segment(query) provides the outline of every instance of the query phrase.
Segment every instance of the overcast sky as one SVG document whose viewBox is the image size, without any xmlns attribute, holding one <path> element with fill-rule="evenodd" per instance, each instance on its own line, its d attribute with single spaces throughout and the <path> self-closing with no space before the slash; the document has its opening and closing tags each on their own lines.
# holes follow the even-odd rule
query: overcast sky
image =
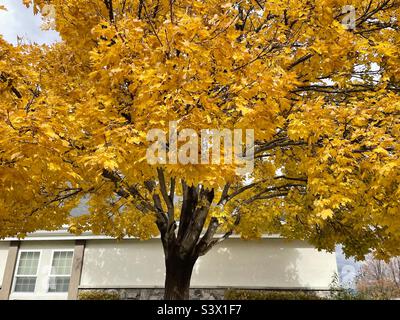
<svg viewBox="0 0 400 320">
<path fill-rule="evenodd" d="M 56 42 L 59 38 L 57 32 L 53 31 L 47 31 L 41 30 L 41 23 L 42 23 L 40 15 L 34 15 L 31 7 L 27 8 L 22 4 L 22 0 L 0 0 L 0 5 L 4 5 L 8 11 L 0 10 L 0 33 L 6 41 L 16 44 L 17 40 L 17 36 L 22 37 L 25 42 L 34 42 L 40 44 L 48 43 L 48 44 Z"/>
</svg>

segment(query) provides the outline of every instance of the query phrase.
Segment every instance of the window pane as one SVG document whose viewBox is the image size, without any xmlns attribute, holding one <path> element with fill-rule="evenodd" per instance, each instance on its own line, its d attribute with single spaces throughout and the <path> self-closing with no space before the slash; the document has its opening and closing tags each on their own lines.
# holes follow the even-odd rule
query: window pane
<svg viewBox="0 0 400 320">
<path fill-rule="evenodd" d="M 51 274 L 54 275 L 70 275 L 71 271 L 73 252 L 69 251 L 57 251 L 59 252 L 54 252 L 54 254 L 52 264 Z"/>
<path fill-rule="evenodd" d="M 21 252 L 20 257 L 19 264 L 17 272 L 17 275 L 36 275 L 39 260 L 40 252 Z"/>
<path fill-rule="evenodd" d="M 68 292 L 70 277 L 50 277 L 49 286 L 49 292 Z"/>
<path fill-rule="evenodd" d="M 34 292 L 35 288 L 36 281 L 36 277 L 17 277 L 16 280 L 16 282 L 14 290 L 16 292 Z"/>
</svg>

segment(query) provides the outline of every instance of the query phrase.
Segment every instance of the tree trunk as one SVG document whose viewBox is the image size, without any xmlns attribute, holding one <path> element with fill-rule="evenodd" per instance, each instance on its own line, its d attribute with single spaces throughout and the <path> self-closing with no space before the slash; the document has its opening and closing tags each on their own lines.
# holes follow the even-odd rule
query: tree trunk
<svg viewBox="0 0 400 320">
<path fill-rule="evenodd" d="M 188 186 L 182 181 L 183 197 L 183 201 L 179 223 L 179 231 L 175 232 L 177 226 L 174 217 L 173 195 L 167 193 L 163 173 L 161 169 L 158 170 L 162 198 L 166 201 L 168 211 L 165 213 L 161 204 L 161 199 L 158 194 L 153 195 L 157 216 L 156 222 L 160 231 L 162 244 L 164 249 L 166 272 L 164 300 L 188 300 L 191 277 L 193 268 L 198 256 L 204 253 L 211 238 L 211 232 L 208 230 L 205 237 L 201 238 L 201 236 L 214 195 L 214 190 L 204 189 L 200 187 Z"/>
<path fill-rule="evenodd" d="M 164 300 L 189 300 L 189 291 L 192 272 L 196 259 L 191 257 L 187 258 L 182 258 L 174 253 L 165 259 L 166 271 L 165 287 Z"/>
</svg>

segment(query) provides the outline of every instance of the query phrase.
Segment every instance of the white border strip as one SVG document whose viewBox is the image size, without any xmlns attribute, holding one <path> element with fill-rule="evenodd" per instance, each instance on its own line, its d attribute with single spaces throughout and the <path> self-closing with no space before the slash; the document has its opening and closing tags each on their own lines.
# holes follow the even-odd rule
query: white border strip
<svg viewBox="0 0 400 320">
<path fill-rule="evenodd" d="M 28 234 L 25 238 L 19 239 L 15 237 L 0 239 L 0 242 L 11 241 L 41 241 L 64 240 L 116 240 L 113 237 L 104 235 L 96 235 L 91 232 L 86 232 L 80 235 L 76 235 L 69 233 L 67 227 L 63 227 L 62 229 L 53 231 L 44 231 L 40 230 L 33 233 Z M 283 237 L 278 234 L 265 234 L 261 236 L 261 239 L 282 239 Z M 125 240 L 140 240 L 136 237 L 127 237 L 122 238 Z M 228 237 L 233 239 L 240 238 L 240 235 L 235 234 Z M 218 234 L 214 236 L 217 238 L 224 234 Z M 152 238 L 153 239 L 159 239 L 160 235 Z"/>
</svg>

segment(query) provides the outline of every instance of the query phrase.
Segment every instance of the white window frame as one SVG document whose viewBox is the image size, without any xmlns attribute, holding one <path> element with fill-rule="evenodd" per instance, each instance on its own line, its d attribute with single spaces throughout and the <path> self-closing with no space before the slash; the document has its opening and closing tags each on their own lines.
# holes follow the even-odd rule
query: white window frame
<svg viewBox="0 0 400 320">
<path fill-rule="evenodd" d="M 51 258 L 48 271 L 47 282 L 47 287 L 46 291 L 48 294 L 63 295 L 64 295 L 69 292 L 54 292 L 50 291 L 50 278 L 53 277 L 67 277 L 67 275 L 61 275 L 51 274 L 54 257 L 55 252 L 72 252 L 71 273 L 70 271 L 69 278 L 71 279 L 73 263 L 74 255 L 74 249 L 53 249 L 51 254 Z"/>
<path fill-rule="evenodd" d="M 12 292 L 19 295 L 24 295 L 35 294 L 37 287 L 38 276 L 40 267 L 40 264 L 42 256 L 42 250 L 34 249 L 31 250 L 27 249 L 22 249 L 24 250 L 19 250 L 18 255 L 18 257 L 14 273 L 13 281 Z M 36 273 L 35 275 L 18 275 L 18 270 L 21 257 L 21 254 L 27 252 L 39 252 L 39 256 L 37 268 Z M 33 292 L 27 292 L 15 291 L 15 289 L 17 277 L 36 277 L 35 288 Z"/>
</svg>

